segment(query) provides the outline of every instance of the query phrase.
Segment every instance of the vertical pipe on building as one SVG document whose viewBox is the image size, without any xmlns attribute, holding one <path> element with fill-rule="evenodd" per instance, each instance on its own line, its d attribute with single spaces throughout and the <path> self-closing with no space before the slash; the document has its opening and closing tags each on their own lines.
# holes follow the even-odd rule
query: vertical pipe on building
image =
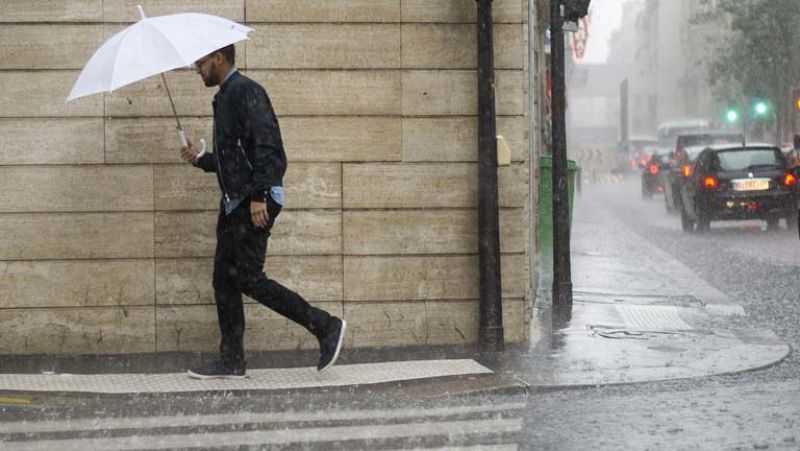
<svg viewBox="0 0 800 451">
<path fill-rule="evenodd" d="M 535 71 L 537 67 L 536 39 L 538 35 L 538 28 L 536 24 L 536 9 L 535 0 L 528 0 L 528 59 L 527 63 L 528 77 L 527 83 L 528 91 L 528 144 L 529 192 L 528 199 L 529 218 L 528 227 L 529 232 L 528 243 L 528 264 L 529 284 L 528 291 L 530 300 L 534 300 L 535 283 L 533 275 L 536 264 L 536 253 L 533 248 L 536 242 L 536 225 L 537 217 L 536 190 L 537 146 L 537 135 L 536 131 L 537 123 L 536 97 L 537 91 Z"/>
<path fill-rule="evenodd" d="M 502 308 L 500 264 L 498 188 L 494 69 L 493 54 L 493 33 L 492 0 L 476 0 L 478 5 L 477 33 L 478 39 L 478 167 L 478 224 L 480 285 L 479 330 L 478 346 L 480 351 L 502 351 L 504 347 L 504 337 L 502 321 Z"/>
<path fill-rule="evenodd" d="M 572 294 L 570 248 L 570 228 L 567 165 L 565 110 L 565 43 L 563 31 L 562 0 L 551 0 L 551 61 L 552 83 L 552 138 L 553 142 L 552 157 L 553 201 L 552 209 L 553 225 L 553 279 L 552 296 L 554 321 L 563 324 L 570 321 L 573 301 Z"/>
</svg>

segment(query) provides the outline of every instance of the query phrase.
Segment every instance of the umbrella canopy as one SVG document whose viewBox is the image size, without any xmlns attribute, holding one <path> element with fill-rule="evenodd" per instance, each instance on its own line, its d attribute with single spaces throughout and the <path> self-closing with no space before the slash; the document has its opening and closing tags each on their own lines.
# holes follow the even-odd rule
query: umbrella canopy
<svg viewBox="0 0 800 451">
<path fill-rule="evenodd" d="M 87 95 L 114 90 L 145 78 L 174 69 L 191 65 L 194 61 L 223 47 L 247 39 L 252 29 L 223 18 L 206 14 L 192 13 L 176 14 L 147 18 L 139 5 L 141 20 L 118 33 L 100 47 L 90 59 L 80 74 L 68 97 L 68 101 Z"/>
</svg>

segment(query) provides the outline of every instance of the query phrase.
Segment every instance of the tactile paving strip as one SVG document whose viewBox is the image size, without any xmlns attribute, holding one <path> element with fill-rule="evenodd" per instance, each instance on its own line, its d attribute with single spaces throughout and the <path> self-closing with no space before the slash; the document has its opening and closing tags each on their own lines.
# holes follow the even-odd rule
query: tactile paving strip
<svg viewBox="0 0 800 451">
<path fill-rule="evenodd" d="M 205 391 L 272 390 L 370 384 L 438 377 L 473 374 L 490 374 L 491 370 L 470 359 L 453 360 L 423 360 L 344 365 L 335 366 L 320 374 L 315 368 L 255 369 L 247 371 L 248 378 L 236 380 L 201 380 L 191 379 L 184 373 L 149 374 L 0 374 L 0 390 L 105 393 L 113 394 L 132 393 L 159 393 Z"/>
</svg>

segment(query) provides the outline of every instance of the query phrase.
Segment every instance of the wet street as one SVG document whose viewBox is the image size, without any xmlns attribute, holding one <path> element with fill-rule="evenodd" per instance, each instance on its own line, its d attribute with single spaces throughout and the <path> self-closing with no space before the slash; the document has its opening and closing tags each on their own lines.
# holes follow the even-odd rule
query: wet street
<svg viewBox="0 0 800 451">
<path fill-rule="evenodd" d="M 6 450 L 36 449 L 334 449 L 603 450 L 800 450 L 800 360 L 794 352 L 786 360 L 764 369 L 719 376 L 645 383 L 549 389 L 535 387 L 529 394 L 449 394 L 437 389 L 435 398 L 415 384 L 388 384 L 345 388 L 284 391 L 218 392 L 199 394 L 174 393 L 124 396 L 10 394 L 0 399 L 0 437 Z M 678 262 L 745 309 L 746 316 L 730 316 L 730 321 L 771 330 L 795 350 L 800 346 L 800 240 L 786 231 L 768 232 L 757 222 L 714 224 L 708 234 L 688 234 L 681 231 L 679 216 L 666 213 L 661 197 L 646 202 L 640 198 L 638 180 L 632 179 L 622 184 L 585 185 L 576 205 L 575 234 L 591 233 L 590 228 L 612 220 L 625 230 L 618 235 L 649 244 L 631 249 L 626 257 L 638 262 L 658 248 L 666 272 Z M 575 273 L 574 279 L 585 279 L 592 274 Z M 654 294 L 669 287 L 653 286 Z"/>
<path fill-rule="evenodd" d="M 579 450 L 585 449 L 690 450 L 742 450 L 761 449 L 800 450 L 800 359 L 794 351 L 786 360 L 769 368 L 732 375 L 535 394 L 530 399 L 531 414 L 526 449 Z M 770 329 L 795 350 L 800 346 L 800 244 L 797 235 L 786 231 L 766 232 L 759 221 L 712 223 L 710 233 L 698 235 L 681 232 L 679 216 L 666 213 L 662 196 L 646 201 L 641 199 L 638 177 L 621 184 L 585 186 L 575 208 L 582 209 L 574 227 L 585 227 L 609 214 L 622 222 L 629 229 L 692 270 L 705 281 L 743 306 L 747 314 L 742 320 L 753 326 Z M 641 249 L 643 256 L 650 249 Z"/>
<path fill-rule="evenodd" d="M 639 177 L 634 177 L 621 184 L 586 186 L 575 208 L 582 208 L 587 217 L 597 216 L 596 211 L 602 210 L 624 223 L 626 227 L 693 271 L 703 280 L 725 294 L 735 303 L 743 306 L 747 314 L 746 320 L 750 325 L 770 329 L 795 350 L 800 346 L 800 257 L 800 241 L 796 233 L 789 233 L 781 220 L 781 231 L 765 231 L 766 223 L 757 221 L 712 222 L 710 232 L 704 234 L 686 233 L 681 230 L 679 214 L 667 213 L 662 195 L 647 201 L 640 199 Z M 775 376 L 789 380 L 800 376 L 800 359 L 794 352 L 784 364 L 773 370 Z"/>
</svg>

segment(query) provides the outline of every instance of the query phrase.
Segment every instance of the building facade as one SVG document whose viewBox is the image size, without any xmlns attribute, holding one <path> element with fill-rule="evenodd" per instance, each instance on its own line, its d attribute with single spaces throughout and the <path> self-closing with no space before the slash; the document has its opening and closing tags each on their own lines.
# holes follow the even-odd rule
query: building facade
<svg viewBox="0 0 800 451">
<path fill-rule="evenodd" d="M 653 134 L 659 123 L 673 119 L 694 118 L 718 119 L 720 114 L 710 88 L 708 79 L 709 63 L 718 45 L 728 32 L 726 23 L 716 14 L 718 7 L 717 0 L 644 0 L 641 11 L 635 19 L 635 34 L 631 36 L 636 45 L 635 58 L 629 73 L 633 91 L 631 107 L 633 132 L 639 134 Z"/>
<path fill-rule="evenodd" d="M 250 40 L 237 45 L 237 66 L 268 89 L 280 121 L 289 163 L 286 179 L 287 206 L 274 227 L 265 270 L 267 274 L 304 295 L 312 303 L 348 319 L 347 347 L 472 344 L 478 334 L 476 2 L 451 0 L 5 0 L 0 15 L 0 192 L 0 354 L 101 354 L 216 350 L 218 333 L 211 281 L 219 193 L 216 178 L 180 161 L 178 142 L 165 89 L 158 76 L 106 94 L 64 102 L 83 64 L 104 41 L 138 18 L 135 5 L 141 4 L 149 16 L 188 11 L 220 15 L 255 28 Z M 512 148 L 512 166 L 499 168 L 503 313 L 506 341 L 512 343 L 528 340 L 530 323 L 531 202 L 526 60 L 527 0 L 494 0 L 498 129 Z M 249 350 L 316 349 L 314 336 L 248 299 L 246 345 Z M 166 74 L 188 136 L 210 141 L 212 89 L 205 88 L 194 71 L 180 70 Z"/>
</svg>

